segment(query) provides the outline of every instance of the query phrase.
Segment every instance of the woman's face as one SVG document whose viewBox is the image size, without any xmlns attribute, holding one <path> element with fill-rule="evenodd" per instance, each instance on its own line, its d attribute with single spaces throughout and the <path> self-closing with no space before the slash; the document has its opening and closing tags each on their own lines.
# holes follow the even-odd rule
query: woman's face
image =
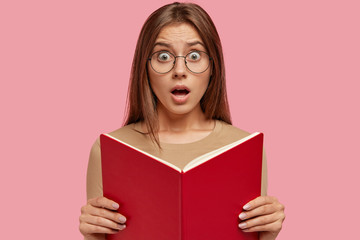
<svg viewBox="0 0 360 240">
<path fill-rule="evenodd" d="M 148 62 L 148 69 L 151 86 L 158 100 L 157 103 L 158 112 L 164 112 L 168 114 L 182 115 L 191 113 L 198 114 L 203 114 L 200 105 L 200 101 L 204 94 L 208 85 L 211 72 L 210 62 L 206 69 L 198 68 L 200 59 L 208 63 L 208 55 L 201 53 L 206 51 L 205 45 L 195 28 L 186 23 L 177 23 L 164 27 L 160 32 L 156 40 L 152 53 L 157 53 L 152 57 L 151 64 Z M 201 69 L 202 73 L 193 73 L 187 68 L 183 57 L 177 57 L 175 65 L 172 70 L 166 73 L 157 73 L 161 70 L 168 70 L 168 66 L 172 66 L 172 57 L 171 53 L 175 56 L 185 56 L 189 54 L 187 59 L 188 65 L 194 71 Z"/>
</svg>

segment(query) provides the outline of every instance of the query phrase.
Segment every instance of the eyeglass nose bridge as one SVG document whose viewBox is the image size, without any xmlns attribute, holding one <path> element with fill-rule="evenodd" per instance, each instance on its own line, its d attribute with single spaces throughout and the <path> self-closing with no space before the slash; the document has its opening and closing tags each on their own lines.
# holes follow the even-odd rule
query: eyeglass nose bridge
<svg viewBox="0 0 360 240">
<path fill-rule="evenodd" d="M 174 54 L 173 69 L 175 67 L 176 61 L 178 57 L 180 57 L 184 58 L 185 65 L 188 69 L 186 58 L 186 56 L 175 56 Z"/>
</svg>

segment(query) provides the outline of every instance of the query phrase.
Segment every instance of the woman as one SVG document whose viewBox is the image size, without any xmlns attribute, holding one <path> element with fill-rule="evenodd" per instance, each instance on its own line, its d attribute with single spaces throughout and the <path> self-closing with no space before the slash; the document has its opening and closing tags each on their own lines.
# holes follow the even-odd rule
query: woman
<svg viewBox="0 0 360 240">
<path fill-rule="evenodd" d="M 224 64 L 221 43 L 214 24 L 206 12 L 196 4 L 186 3 L 174 3 L 163 6 L 150 15 L 142 29 L 136 47 L 131 74 L 129 92 L 127 121 L 123 127 L 109 134 L 144 151 L 168 161 L 180 167 L 196 157 L 247 136 L 247 132 L 236 128 L 231 125 L 229 109 L 226 94 Z M 88 203 L 82 209 L 80 219 L 80 230 L 86 239 L 104 239 L 105 234 L 113 234 L 126 228 L 126 216 L 121 215 L 121 207 L 115 202 L 102 196 L 101 161 L 99 139 L 92 146 L 89 162 L 87 180 Z M 261 240 L 275 239 L 281 229 L 284 218 L 284 206 L 274 197 L 266 196 L 266 163 L 263 159 L 264 163 L 262 183 L 262 195 L 246 204 L 243 209 L 239 209 L 239 217 L 242 221 L 238 226 L 245 232 L 259 231 Z"/>
</svg>

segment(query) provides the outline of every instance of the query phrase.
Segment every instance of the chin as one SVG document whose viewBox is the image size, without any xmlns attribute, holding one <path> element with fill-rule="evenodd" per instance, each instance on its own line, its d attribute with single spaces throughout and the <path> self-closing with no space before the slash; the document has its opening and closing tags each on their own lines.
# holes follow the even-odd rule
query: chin
<svg viewBox="0 0 360 240">
<path fill-rule="evenodd" d="M 196 107 L 186 106 L 177 106 L 179 107 L 175 107 L 170 109 L 166 109 L 170 114 L 179 115 L 183 115 L 196 114 L 197 111 L 196 110 L 197 108 Z"/>
</svg>

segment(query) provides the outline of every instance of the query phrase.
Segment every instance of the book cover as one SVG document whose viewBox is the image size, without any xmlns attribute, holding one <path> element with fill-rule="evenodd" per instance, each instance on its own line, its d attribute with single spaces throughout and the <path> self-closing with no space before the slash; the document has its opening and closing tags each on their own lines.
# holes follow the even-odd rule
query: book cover
<svg viewBox="0 0 360 240">
<path fill-rule="evenodd" d="M 126 229 L 116 234 L 107 235 L 107 239 L 132 240 L 171 240 L 218 240 L 222 238 L 229 240 L 251 240 L 258 239 L 258 233 L 244 233 L 238 226 L 239 220 L 238 216 L 244 204 L 260 195 L 261 191 L 261 176 L 263 141 L 263 133 L 255 133 L 236 142 L 194 159 L 181 169 L 163 160 L 142 151 L 106 134 L 100 135 L 102 165 L 103 187 L 104 196 L 115 201 L 120 204 L 119 212 L 127 217 Z"/>
</svg>

